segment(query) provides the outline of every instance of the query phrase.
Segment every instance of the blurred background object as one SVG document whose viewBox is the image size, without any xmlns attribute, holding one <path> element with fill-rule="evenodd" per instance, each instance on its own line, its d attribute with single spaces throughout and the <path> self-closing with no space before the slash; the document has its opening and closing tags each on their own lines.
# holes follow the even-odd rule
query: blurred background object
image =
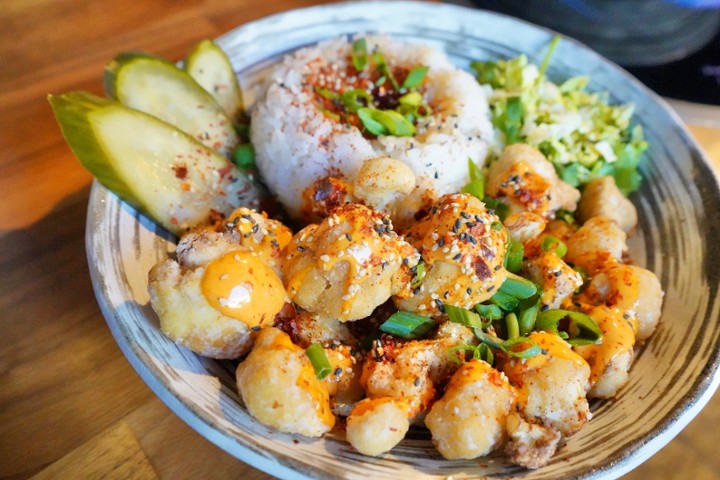
<svg viewBox="0 0 720 480">
<path fill-rule="evenodd" d="M 511 15 L 550 28 L 582 42 L 626 69 L 653 90 L 667 99 L 686 122 L 706 126 L 720 126 L 720 0 L 547 0 L 539 2 L 529 2 L 525 0 L 471 0 L 470 5 Z"/>
</svg>

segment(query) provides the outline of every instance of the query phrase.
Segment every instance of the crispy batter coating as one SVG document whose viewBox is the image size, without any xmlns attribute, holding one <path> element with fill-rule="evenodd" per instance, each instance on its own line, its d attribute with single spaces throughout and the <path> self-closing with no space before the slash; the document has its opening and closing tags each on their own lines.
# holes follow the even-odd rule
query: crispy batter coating
<svg viewBox="0 0 720 480">
<path fill-rule="evenodd" d="M 409 428 L 409 423 L 407 411 L 407 404 L 403 401 L 388 397 L 374 398 L 367 398 L 357 403 L 347 419 L 346 439 L 356 450 L 365 455 L 376 456 L 388 451 L 398 444 L 404 437 Z"/>
<path fill-rule="evenodd" d="M 251 415 L 263 424 L 284 432 L 304 435 L 310 437 L 319 437 L 334 427 L 335 419 L 330 409 L 328 392 L 324 385 L 316 378 L 314 369 L 304 350 L 292 343 L 288 335 L 272 326 L 261 330 L 256 339 L 253 349 L 246 359 L 238 365 L 236 373 L 238 389 L 242 399 Z"/>
<path fill-rule="evenodd" d="M 533 212 L 520 212 L 509 215 L 504 221 L 504 224 L 507 229 L 511 240 L 522 243 L 537 237 L 543 232 L 547 224 L 547 219 L 541 215 Z"/>
<path fill-rule="evenodd" d="M 524 144 L 514 144 L 506 147 L 496 162 L 490 166 L 487 178 L 487 194 L 504 202 L 508 205 L 511 213 L 527 211 L 540 214 L 551 219 L 558 209 L 575 211 L 581 193 L 573 187 L 559 179 L 553 166 L 539 150 Z"/>
<path fill-rule="evenodd" d="M 627 381 L 629 377 L 629 370 L 634 359 L 634 352 L 635 334 L 631 323 L 624 319 L 618 310 L 602 306 L 590 307 L 583 309 L 597 324 L 602 331 L 603 337 L 599 344 L 584 346 L 577 346 L 573 349 L 587 361 L 591 369 L 590 382 L 591 388 L 588 392 L 588 397 L 601 398 L 612 398 Z"/>
<path fill-rule="evenodd" d="M 518 392 L 518 402 L 522 415 L 531 421 L 536 420 L 546 426 L 554 428 L 565 436 L 569 436 L 578 431 L 592 417 L 586 397 L 586 392 L 589 388 L 590 368 L 585 360 L 572 350 L 569 344 L 554 334 L 545 332 L 534 332 L 529 335 L 542 349 L 544 353 L 528 359 L 508 358 L 502 362 L 501 368 Z"/>
<path fill-rule="evenodd" d="M 626 235 L 611 219 L 603 217 L 593 217 L 585 222 L 566 243 L 568 248 L 566 260 L 584 268 L 592 275 L 596 272 L 603 269 L 606 265 L 613 264 L 622 259 L 623 252 L 627 251 Z"/>
<path fill-rule="evenodd" d="M 504 452 L 512 463 L 531 469 L 537 469 L 547 464 L 554 454 L 562 435 L 554 428 L 524 419 L 521 415 L 512 411 L 508 416 L 506 424 L 509 441 L 505 447 Z"/>
<path fill-rule="evenodd" d="M 416 180 L 413 172 L 404 162 L 385 156 L 367 159 L 361 166 L 353 182 L 354 194 L 364 204 L 376 210 L 382 211 L 392 218 L 396 218 L 397 214 L 406 198 L 416 188 Z"/>
<path fill-rule="evenodd" d="M 277 220 L 268 218 L 267 214 L 246 208 L 240 207 L 230 214 L 227 219 L 216 227 L 221 231 L 232 232 L 240 245 L 255 253 L 266 263 L 275 269 L 276 273 L 280 274 L 280 263 L 282 249 L 291 241 L 292 233 L 290 229 Z"/>
<path fill-rule="evenodd" d="M 542 253 L 523 262 L 523 270 L 527 277 L 540 286 L 542 290 L 541 303 L 553 309 L 559 308 L 566 299 L 572 296 L 576 289 L 580 287 L 583 283 L 581 275 L 569 266 L 554 252 L 542 252 Z"/>
<path fill-rule="evenodd" d="M 457 334 L 435 339 L 396 342 L 391 336 L 384 336 L 375 342 L 364 364 L 361 382 L 370 398 L 389 397 L 406 401 L 409 407 L 408 414 L 411 418 L 427 410 L 437 396 L 437 388 L 452 375 L 458 366 L 458 362 L 453 360 L 448 354 L 449 349 L 466 341 L 467 334 Z M 462 354 L 457 354 L 458 359 Z"/>
<path fill-rule="evenodd" d="M 357 320 L 369 316 L 375 308 L 383 303 L 410 281 L 410 269 L 417 263 L 419 256 L 413 247 L 396 234 L 389 219 L 381 213 L 358 204 L 347 204 L 336 209 L 319 224 L 311 224 L 296 234 L 284 252 L 285 257 L 282 268 L 286 288 L 291 299 L 302 308 L 318 316 L 345 321 Z"/>
<path fill-rule="evenodd" d="M 460 366 L 450 379 L 444 394 L 431 408 L 425 419 L 425 424 L 431 432 L 434 445 L 446 459 L 471 459 L 488 454 L 500 446 L 506 439 L 505 423 L 515 398 L 515 393 L 504 374 L 494 369 L 484 361 L 472 359 Z"/>
<path fill-rule="evenodd" d="M 629 321 L 634 327 L 636 340 L 641 341 L 650 337 L 655 330 L 660 318 L 664 294 L 660 282 L 654 273 L 641 267 L 616 263 L 607 265 L 592 278 L 582 296 L 582 300 L 592 305 L 598 305 L 603 304 L 620 312 L 625 320 Z"/>
<path fill-rule="evenodd" d="M 491 297 L 502 284 L 506 277 L 506 271 L 503 267 L 507 235 L 497 216 L 488 212 L 483 203 L 470 194 L 444 195 L 431 209 L 430 213 L 406 232 L 405 237 L 420 253 L 424 264 L 425 276 L 420 285 L 416 287 L 410 284 L 393 299 L 399 309 L 435 317 L 442 316 L 444 304 L 469 308 Z"/>
<path fill-rule="evenodd" d="M 270 267 L 251 255 L 249 251 L 239 246 L 232 236 L 209 231 L 185 234 L 177 246 L 177 260 L 167 259 L 154 266 L 149 273 L 149 290 L 151 306 L 158 315 L 163 333 L 176 342 L 204 356 L 212 358 L 236 358 L 246 354 L 251 345 L 250 327 L 265 321 L 270 322 L 285 304 L 285 292 L 279 279 Z M 224 270 L 227 264 L 236 264 L 240 267 L 227 277 L 230 288 L 226 288 L 213 272 Z M 234 261 L 236 256 L 241 259 L 241 263 Z M 223 305 L 222 297 L 230 302 Z"/>
<path fill-rule="evenodd" d="M 634 228 L 637 223 L 638 218 L 636 209 L 630 200 L 621 193 L 616 184 L 614 177 L 610 176 L 604 176 L 591 181 L 584 187 L 577 211 L 577 216 L 580 221 L 584 222 L 594 217 L 605 217 L 616 223 L 620 229 L 627 233 Z"/>
</svg>

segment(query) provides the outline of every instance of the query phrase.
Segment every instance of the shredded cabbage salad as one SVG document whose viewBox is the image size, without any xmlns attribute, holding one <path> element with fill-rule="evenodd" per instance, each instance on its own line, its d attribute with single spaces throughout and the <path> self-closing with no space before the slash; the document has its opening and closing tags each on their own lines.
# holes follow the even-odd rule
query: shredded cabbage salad
<svg viewBox="0 0 720 480">
<path fill-rule="evenodd" d="M 641 125 L 630 125 L 634 108 L 633 104 L 609 105 L 607 92 L 589 92 L 585 90 L 590 78 L 586 76 L 575 76 L 557 85 L 545 77 L 545 71 L 559 36 L 551 44 L 542 65 L 538 67 L 530 62 L 524 54 L 509 60 L 475 62 L 471 64 L 479 83 L 487 85 L 493 123 L 499 134 L 499 146 L 522 142 L 538 148 L 554 165 L 561 179 L 576 187 L 581 186 L 598 177 L 610 175 L 614 176 L 619 189 L 626 195 L 637 189 L 642 181 L 637 167 L 642 154 L 647 147 Z"/>
</svg>

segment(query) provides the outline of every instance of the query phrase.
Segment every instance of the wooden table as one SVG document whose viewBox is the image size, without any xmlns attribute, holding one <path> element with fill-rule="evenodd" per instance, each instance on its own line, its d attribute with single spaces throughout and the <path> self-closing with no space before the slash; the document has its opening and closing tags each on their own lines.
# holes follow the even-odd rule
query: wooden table
<svg viewBox="0 0 720 480">
<path fill-rule="evenodd" d="M 121 50 L 147 50 L 170 59 L 180 58 L 199 39 L 215 37 L 238 25 L 282 10 L 320 2 L 308 0 L 204 0 L 161 0 L 129 2 L 102 0 L 1 0 L 0 11 L 0 241 L 0 478 L 19 478 L 270 478 L 218 449 L 185 425 L 152 394 L 119 351 L 96 304 L 87 270 L 84 245 L 85 216 L 91 178 L 66 147 L 45 98 L 47 94 L 81 89 L 102 95 L 100 78 L 104 64 Z M 699 417 L 665 449 L 627 477 L 667 478 L 670 471 L 677 478 L 716 478 L 720 463 L 716 450 L 720 440 L 720 399 L 717 395 Z M 693 132 L 720 167 L 720 131 L 693 127 Z"/>
</svg>

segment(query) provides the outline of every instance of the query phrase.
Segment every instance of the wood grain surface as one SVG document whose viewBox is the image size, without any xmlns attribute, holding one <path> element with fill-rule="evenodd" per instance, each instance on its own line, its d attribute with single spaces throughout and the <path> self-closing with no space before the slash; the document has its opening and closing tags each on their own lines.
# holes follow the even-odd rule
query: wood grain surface
<svg viewBox="0 0 720 480">
<path fill-rule="evenodd" d="M 204 0 L 163 0 L 120 2 L 101 0 L 0 0 L 0 335 L 0 478 L 131 478 L 136 479 L 231 478 L 265 479 L 270 477 L 229 456 L 189 428 L 162 404 L 137 376 L 116 345 L 97 306 L 87 271 L 84 243 L 85 216 L 91 178 L 66 147 L 47 103 L 46 94 L 82 89 L 102 95 L 101 77 L 104 64 L 121 50 L 143 50 L 178 60 L 199 39 L 216 37 L 238 25 L 283 10 L 318 3 L 310 0 Z M 699 417 L 662 451 L 625 478 L 718 478 L 720 459 L 716 453 L 720 438 L 720 396 L 716 395 Z M 720 130 L 690 127 L 716 165 L 720 168 Z"/>
</svg>

